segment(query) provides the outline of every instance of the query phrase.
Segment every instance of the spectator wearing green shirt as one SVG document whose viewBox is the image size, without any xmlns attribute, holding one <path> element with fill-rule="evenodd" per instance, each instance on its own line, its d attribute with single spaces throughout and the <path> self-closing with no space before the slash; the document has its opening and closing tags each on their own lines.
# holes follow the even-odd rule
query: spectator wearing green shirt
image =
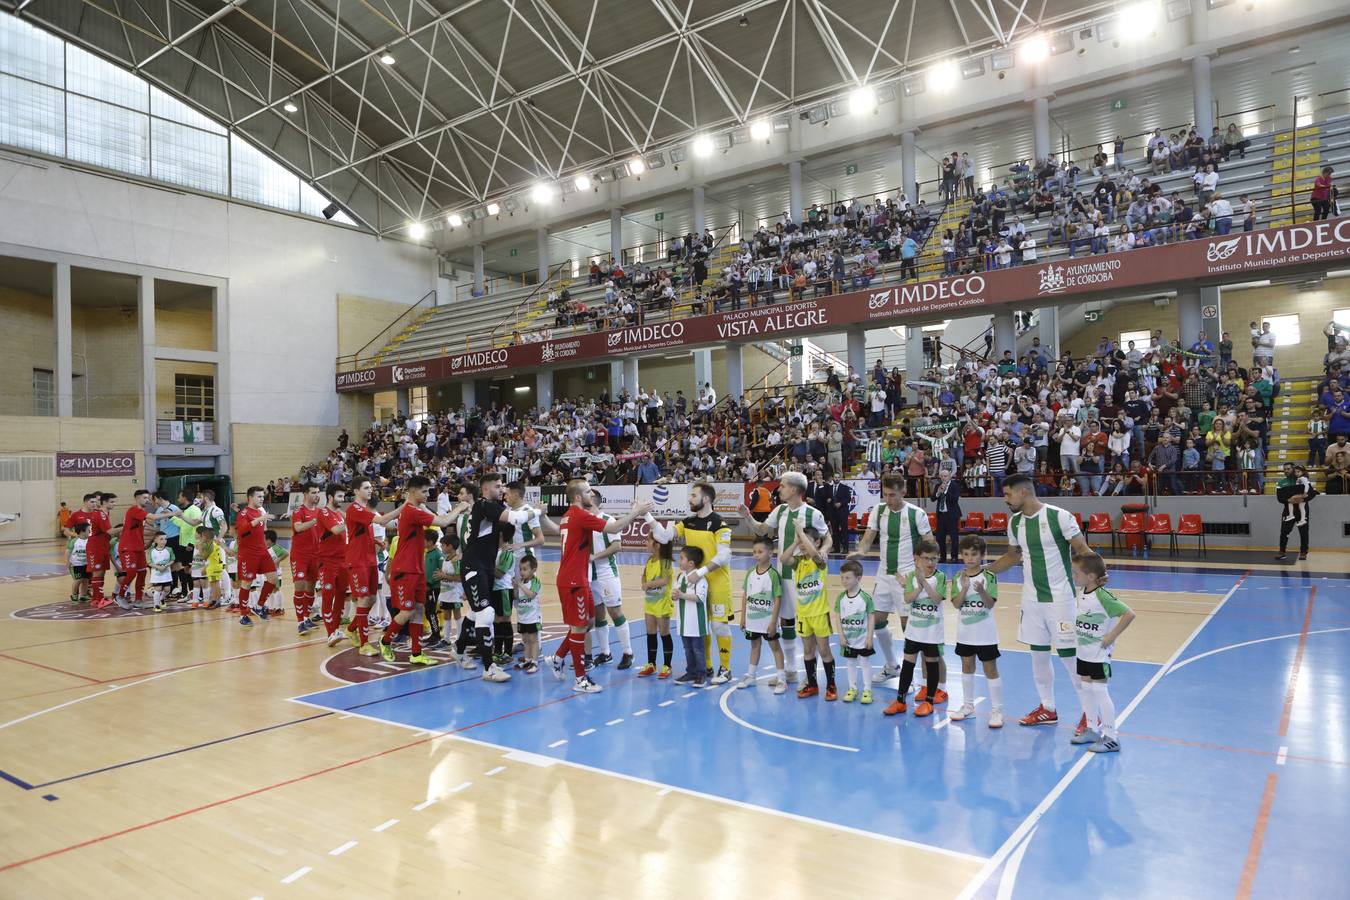
<svg viewBox="0 0 1350 900">
<path fill-rule="evenodd" d="M 433 598 L 439 595 L 444 556 L 439 547 L 439 533 L 436 529 L 428 528 L 424 530 L 426 545 L 424 557 L 424 570 L 427 586 L 427 596 Z M 439 602 L 430 602 L 425 605 L 425 613 L 430 629 L 427 645 L 431 647 L 442 642 L 442 638 L 439 614 Z"/>
</svg>

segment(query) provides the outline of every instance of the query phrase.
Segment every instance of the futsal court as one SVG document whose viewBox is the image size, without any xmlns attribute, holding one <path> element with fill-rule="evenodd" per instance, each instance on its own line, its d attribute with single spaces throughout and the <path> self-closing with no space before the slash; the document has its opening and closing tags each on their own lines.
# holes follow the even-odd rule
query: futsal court
<svg viewBox="0 0 1350 900">
<path fill-rule="evenodd" d="M 618 891 L 655 898 L 711 889 L 731 895 L 830 896 L 924 888 L 926 896 L 1033 897 L 1073 891 L 1089 896 L 1336 897 L 1350 870 L 1343 848 L 1350 810 L 1325 798 L 1343 795 L 1348 774 L 1344 679 L 1350 674 L 1350 589 L 1333 554 L 1314 555 L 1306 571 L 1159 563 L 1116 566 L 1109 583 L 1140 617 L 1118 648 L 1111 689 L 1121 715 L 1122 753 L 1098 757 L 1068 743 L 1078 707 L 1061 669 L 1056 674 L 1059 727 L 1018 727 L 1014 719 L 1037 704 L 1027 655 L 1015 642 L 1019 569 L 1008 572 L 998 613 L 1008 726 L 991 731 L 978 675 L 974 721 L 947 720 L 962 698 L 958 661 L 947 644 L 951 700 L 928 719 L 882 716 L 895 685 L 877 685 L 872 706 L 771 694 L 766 650 L 757 687 L 694 689 L 607 666 L 593 671 L 605 692 L 579 696 L 544 672 L 492 686 L 454 664 L 414 670 L 296 637 L 293 621 L 270 621 L 244 631 L 228 615 L 192 610 L 94 616 L 69 610 L 55 555 L 31 548 L 6 551 L 0 569 L 5 622 L 0 707 L 0 896 L 50 898 L 99 883 L 105 895 L 278 897 L 400 890 Z M 622 554 L 626 600 L 638 664 L 644 662 L 637 554 Z M 732 671 L 745 673 L 749 645 L 737 638 Z M 546 585 L 557 551 L 544 550 Z M 545 649 L 562 631 L 550 625 Z"/>
</svg>

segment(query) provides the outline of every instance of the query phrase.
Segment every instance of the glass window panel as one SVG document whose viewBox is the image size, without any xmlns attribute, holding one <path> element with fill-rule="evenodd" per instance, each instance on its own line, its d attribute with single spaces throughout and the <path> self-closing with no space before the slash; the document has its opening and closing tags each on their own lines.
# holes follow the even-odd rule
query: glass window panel
<svg viewBox="0 0 1350 900">
<path fill-rule="evenodd" d="M 148 84 L 136 75 L 73 45 L 67 45 L 67 86 L 70 91 L 147 113 L 149 106 Z"/>
<path fill-rule="evenodd" d="M 13 16 L 3 14 L 0 18 L 0 71 L 59 87 L 64 87 L 64 42 L 59 38 Z"/>
<path fill-rule="evenodd" d="M 1276 335 L 1276 347 L 1300 344 L 1301 336 L 1299 318 L 1297 314 L 1262 316 L 1262 323 L 1270 323 L 1270 331 Z"/>
<path fill-rule="evenodd" d="M 56 414 L 54 374 L 52 370 L 38 369 L 33 369 L 33 416 L 52 416 Z"/>
<path fill-rule="evenodd" d="M 88 162 L 107 168 L 142 175 L 148 175 L 148 116 L 119 107 L 70 94 L 67 98 L 67 126 L 68 156 L 72 159 Z"/>
<path fill-rule="evenodd" d="M 227 139 L 223 136 L 159 119 L 153 118 L 151 122 L 151 177 L 164 181 L 218 194 L 227 193 Z"/>
<path fill-rule="evenodd" d="M 226 129 L 213 119 L 196 111 L 191 107 L 151 84 L 150 89 L 150 111 L 153 116 L 207 131 L 220 135 L 226 135 Z"/>
<path fill-rule="evenodd" d="M 299 188 L 300 192 L 300 211 L 310 216 L 322 217 L 322 210 L 332 202 L 329 198 L 305 181 L 301 180 Z"/>
<path fill-rule="evenodd" d="M 258 149 L 236 135 L 231 135 L 232 188 L 234 196 L 240 199 L 298 212 L 300 199 L 298 177 L 268 157 Z"/>
<path fill-rule="evenodd" d="M 65 156 L 65 149 L 63 92 L 56 88 L 48 87 L 0 74 L 0 144 L 28 149 L 54 156 Z"/>
</svg>

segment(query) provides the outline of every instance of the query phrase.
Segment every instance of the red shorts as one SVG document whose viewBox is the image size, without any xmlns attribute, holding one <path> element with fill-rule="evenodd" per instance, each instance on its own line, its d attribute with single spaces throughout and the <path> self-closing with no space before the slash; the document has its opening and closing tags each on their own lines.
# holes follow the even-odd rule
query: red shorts
<svg viewBox="0 0 1350 900">
<path fill-rule="evenodd" d="M 111 567 L 111 563 L 109 554 L 96 552 L 91 552 L 87 554 L 87 571 L 91 573 L 102 573 L 108 571 Z"/>
<path fill-rule="evenodd" d="M 563 614 L 563 620 L 566 625 L 579 627 L 591 625 L 594 621 L 594 600 L 589 584 L 568 584 L 558 583 L 557 587 Z"/>
<path fill-rule="evenodd" d="M 425 575 L 419 573 L 401 573 L 393 575 L 392 586 L 392 601 L 395 608 L 401 611 L 412 611 L 419 605 L 425 604 L 427 596 Z"/>
<path fill-rule="evenodd" d="M 146 555 L 143 551 L 139 552 L 132 550 L 123 551 L 119 548 L 118 555 L 118 560 L 119 566 L 123 572 L 138 572 L 148 568 L 147 564 Z"/>
<path fill-rule="evenodd" d="M 320 579 L 324 593 L 335 592 L 340 596 L 345 596 L 349 586 L 349 578 L 347 568 L 343 560 L 320 560 L 319 564 L 320 568 Z"/>
<path fill-rule="evenodd" d="M 290 560 L 290 566 L 293 581 L 311 582 L 317 580 L 319 568 L 317 561 L 310 559 L 296 559 L 293 555 Z"/>
<path fill-rule="evenodd" d="M 277 572 L 276 562 L 267 551 L 260 553 L 240 553 L 238 557 L 238 579 L 241 584 L 249 584 L 259 575 L 273 574 Z"/>
<path fill-rule="evenodd" d="M 377 594 L 379 586 L 379 574 L 376 565 L 348 566 L 349 576 L 352 592 L 356 597 L 372 597 Z"/>
</svg>

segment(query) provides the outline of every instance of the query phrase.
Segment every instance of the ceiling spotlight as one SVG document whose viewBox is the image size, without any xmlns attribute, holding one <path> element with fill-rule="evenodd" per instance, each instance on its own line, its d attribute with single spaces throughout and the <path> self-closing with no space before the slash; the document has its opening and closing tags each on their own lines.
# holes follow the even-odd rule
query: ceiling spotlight
<svg viewBox="0 0 1350 900">
<path fill-rule="evenodd" d="M 749 27 L 750 21 L 748 15 L 742 14 L 737 22 L 740 27 Z"/>
<path fill-rule="evenodd" d="M 713 154 L 714 148 L 713 140 L 708 135 L 699 135 L 692 143 L 692 149 L 695 155 L 699 157 L 707 157 Z"/>
<path fill-rule="evenodd" d="M 379 58 L 380 62 L 385 65 L 392 65 L 395 61 L 395 57 L 391 54 L 385 51 Z"/>
<path fill-rule="evenodd" d="M 760 119 L 752 123 L 750 127 L 750 134 L 752 139 L 757 141 L 762 140 L 768 140 L 771 134 L 772 128 L 770 122 Z"/>
<path fill-rule="evenodd" d="M 495 216 L 499 214 L 501 210 L 501 208 L 499 204 L 495 202 L 491 202 L 486 205 L 487 214 L 491 216 Z"/>
<path fill-rule="evenodd" d="M 553 199 L 555 191 L 551 185 L 544 183 L 540 183 L 535 185 L 531 192 L 531 199 L 538 204 L 545 204 L 549 202 Z"/>
<path fill-rule="evenodd" d="M 1140 41 L 1149 37 L 1154 31 L 1162 16 L 1162 9 L 1159 3 L 1152 0 L 1140 0 L 1123 8 L 1118 15 L 1118 21 L 1121 25 L 1121 36 L 1130 41 Z"/>
<path fill-rule="evenodd" d="M 628 169 L 631 175 L 640 175 L 646 171 L 647 165 L 644 159 L 640 157 L 636 157 L 628 162 Z"/>
<path fill-rule="evenodd" d="M 575 177 L 574 182 L 575 186 L 578 191 L 584 191 L 589 189 L 592 185 L 592 181 L 589 175 L 581 174 Z"/>
<path fill-rule="evenodd" d="M 928 86 L 936 91 L 947 91 L 953 89 L 958 83 L 960 76 L 960 71 L 957 64 L 951 60 L 945 60 L 934 65 L 927 73 Z"/>
<path fill-rule="evenodd" d="M 849 111 L 857 116 L 870 113 L 876 109 L 877 101 L 875 89 L 865 84 L 853 91 L 849 97 Z"/>
<path fill-rule="evenodd" d="M 448 223 L 453 229 L 463 225 L 463 220 L 462 216 L 456 213 L 453 213 L 448 216 Z"/>
<path fill-rule="evenodd" d="M 1013 50 L 1009 48 L 995 49 L 991 54 L 991 66 L 994 71 L 1001 71 L 1014 68 L 1015 64 L 1015 54 Z"/>
<path fill-rule="evenodd" d="M 419 241 L 426 237 L 427 228 L 420 222 L 413 222 L 408 227 L 409 236 L 415 241 Z"/>
<path fill-rule="evenodd" d="M 294 113 L 298 112 L 298 106 L 292 102 L 288 101 L 283 105 L 283 109 L 288 113 Z"/>
<path fill-rule="evenodd" d="M 1038 63 L 1044 61 L 1048 56 L 1050 51 L 1049 42 L 1043 34 L 1034 34 L 1022 43 L 1020 50 L 1021 61 L 1028 63 Z"/>
</svg>

